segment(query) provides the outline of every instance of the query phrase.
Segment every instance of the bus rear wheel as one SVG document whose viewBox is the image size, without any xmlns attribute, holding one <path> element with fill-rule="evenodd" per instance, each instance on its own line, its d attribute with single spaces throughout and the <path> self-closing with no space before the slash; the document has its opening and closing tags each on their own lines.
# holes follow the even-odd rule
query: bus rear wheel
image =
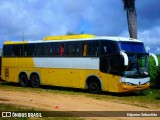
<svg viewBox="0 0 160 120">
<path fill-rule="evenodd" d="M 31 86 L 34 88 L 38 88 L 40 85 L 40 80 L 38 75 L 37 74 L 33 74 L 31 77 Z"/>
<path fill-rule="evenodd" d="M 21 74 L 20 77 L 20 85 L 23 87 L 27 87 L 28 85 L 28 78 L 26 74 Z"/>
<path fill-rule="evenodd" d="M 88 88 L 91 93 L 95 94 L 99 94 L 101 91 L 101 86 L 99 80 L 98 80 L 94 78 L 92 80 L 91 78 L 88 82 Z"/>
</svg>

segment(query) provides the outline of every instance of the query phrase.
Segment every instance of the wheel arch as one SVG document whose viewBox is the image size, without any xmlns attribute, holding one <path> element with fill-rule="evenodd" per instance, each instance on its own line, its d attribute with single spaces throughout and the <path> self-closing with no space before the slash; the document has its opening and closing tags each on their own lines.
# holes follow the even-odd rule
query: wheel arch
<svg viewBox="0 0 160 120">
<path fill-rule="evenodd" d="M 102 89 L 102 81 L 100 77 L 96 75 L 92 74 L 94 75 L 90 75 L 86 78 L 85 83 L 85 89 L 88 89 L 88 84 L 90 80 L 95 79 L 100 83 L 101 91 Z"/>
<path fill-rule="evenodd" d="M 20 82 L 20 76 L 24 74 L 27 76 L 27 77 L 29 81 L 29 76 L 27 72 L 25 71 L 21 71 L 18 76 L 18 82 Z"/>
<path fill-rule="evenodd" d="M 40 82 L 41 84 L 41 78 L 39 73 L 37 72 L 32 72 L 29 77 L 30 80 L 33 75 L 38 75 Z"/>
</svg>

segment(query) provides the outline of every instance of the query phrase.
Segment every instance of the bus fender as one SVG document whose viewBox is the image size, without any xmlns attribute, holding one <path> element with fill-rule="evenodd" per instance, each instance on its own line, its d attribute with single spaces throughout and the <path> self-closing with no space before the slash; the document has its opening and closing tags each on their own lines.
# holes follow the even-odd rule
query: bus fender
<svg viewBox="0 0 160 120">
<path fill-rule="evenodd" d="M 20 82 L 20 75 L 25 74 L 26 74 L 28 79 L 29 81 L 29 76 L 27 72 L 25 71 L 21 71 L 19 74 L 18 79 Z"/>
<path fill-rule="evenodd" d="M 41 83 L 41 78 L 39 73 L 37 72 L 33 72 L 31 73 L 29 78 L 31 79 L 32 75 L 35 74 L 39 76 L 40 81 Z"/>
<path fill-rule="evenodd" d="M 102 91 L 102 81 L 100 77 L 94 74 L 92 75 L 90 75 L 86 78 L 85 83 L 85 89 L 88 89 L 88 85 L 87 82 L 91 77 L 92 79 L 92 77 L 97 79 L 100 83 L 101 89 Z"/>
</svg>

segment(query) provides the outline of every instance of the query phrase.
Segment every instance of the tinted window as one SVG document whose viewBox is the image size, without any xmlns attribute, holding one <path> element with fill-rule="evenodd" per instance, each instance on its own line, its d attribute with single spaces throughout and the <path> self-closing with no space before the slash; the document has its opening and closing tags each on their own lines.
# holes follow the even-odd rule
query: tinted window
<svg viewBox="0 0 160 120">
<path fill-rule="evenodd" d="M 24 45 L 23 48 L 23 56 L 27 56 L 27 45 Z"/>
<path fill-rule="evenodd" d="M 114 74 L 118 74 L 119 72 L 119 57 L 114 55 L 115 56 L 111 55 L 113 56 L 100 56 L 100 71 L 102 72 Z"/>
<path fill-rule="evenodd" d="M 38 56 L 49 56 L 50 55 L 49 44 L 47 43 L 38 43 L 37 45 L 36 43 L 35 55 Z"/>
<path fill-rule="evenodd" d="M 11 55 L 15 56 L 19 56 L 17 57 L 22 56 L 23 50 L 23 45 L 13 45 L 13 54 Z"/>
<path fill-rule="evenodd" d="M 68 56 L 81 56 L 81 43 L 79 42 L 69 42 L 67 43 L 66 41 L 65 46 L 65 55 Z"/>
<path fill-rule="evenodd" d="M 27 54 L 25 55 L 30 56 L 35 56 L 35 44 L 28 44 L 27 47 Z"/>
<path fill-rule="evenodd" d="M 3 55 L 4 57 L 8 56 L 12 56 L 12 45 L 4 45 L 3 48 Z"/>
<path fill-rule="evenodd" d="M 89 41 L 87 42 L 83 42 L 82 46 L 83 50 L 83 56 L 98 56 L 99 52 L 99 45 L 98 41 Z"/>
<path fill-rule="evenodd" d="M 104 55 L 117 53 L 117 46 L 115 42 L 113 41 L 101 41 L 101 55 Z"/>
<path fill-rule="evenodd" d="M 109 66 L 108 64 L 109 69 L 109 73 L 113 73 L 118 72 L 118 59 L 114 57 L 110 57 L 109 60 Z"/>
<path fill-rule="evenodd" d="M 146 53 L 143 43 L 133 42 L 120 42 L 121 51 L 122 50 L 126 52 L 135 52 L 142 53 Z"/>
<path fill-rule="evenodd" d="M 50 46 L 50 43 L 45 43 L 43 47 L 44 51 L 43 49 L 44 53 L 43 55 L 45 56 L 49 56 L 50 54 L 50 48 L 49 50 Z"/>
<path fill-rule="evenodd" d="M 61 44 L 59 43 L 50 43 L 50 56 L 60 56 L 60 50 Z"/>
<path fill-rule="evenodd" d="M 62 56 L 64 55 L 64 51 L 65 47 L 64 49 L 64 43 L 60 43 L 59 51 L 59 55 Z"/>
</svg>

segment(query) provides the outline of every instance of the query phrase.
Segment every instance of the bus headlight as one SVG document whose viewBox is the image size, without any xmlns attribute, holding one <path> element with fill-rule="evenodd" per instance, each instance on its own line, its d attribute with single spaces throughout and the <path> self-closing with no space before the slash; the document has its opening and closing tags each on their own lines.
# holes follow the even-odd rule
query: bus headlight
<svg viewBox="0 0 160 120">
<path fill-rule="evenodd" d="M 146 84 L 150 84 L 149 80 L 148 82 L 144 83 Z"/>
<path fill-rule="evenodd" d="M 122 82 L 123 84 L 129 86 L 134 85 L 132 83 L 128 82 Z"/>
<path fill-rule="evenodd" d="M 148 73 L 149 72 L 143 72 L 142 75 L 146 75 L 147 77 Z"/>
</svg>

